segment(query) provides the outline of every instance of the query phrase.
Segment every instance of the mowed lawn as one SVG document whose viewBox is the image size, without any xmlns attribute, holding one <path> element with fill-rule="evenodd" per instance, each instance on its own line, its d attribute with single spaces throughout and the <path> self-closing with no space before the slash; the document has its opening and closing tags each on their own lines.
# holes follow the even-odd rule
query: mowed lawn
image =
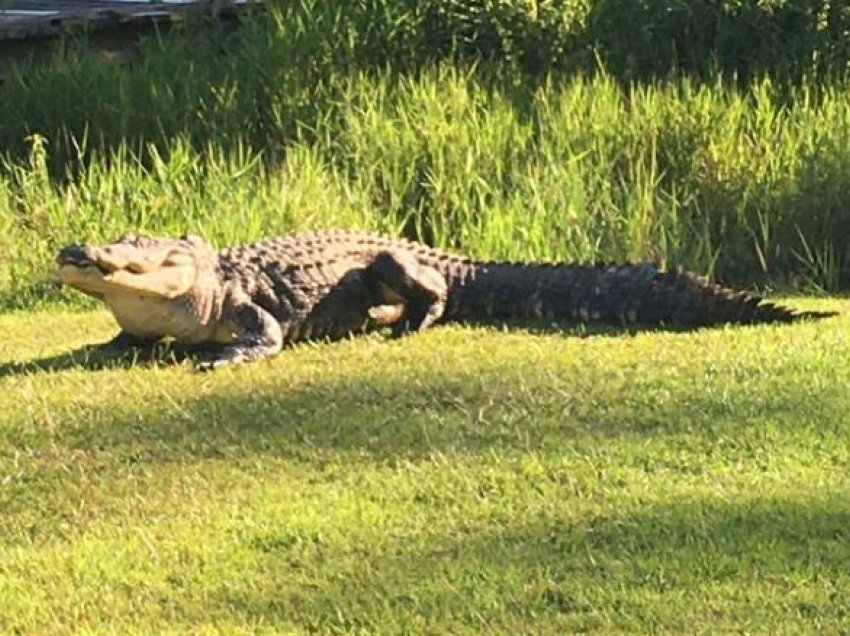
<svg viewBox="0 0 850 636">
<path fill-rule="evenodd" d="M 850 623 L 850 300 L 788 300 L 792 306 L 839 309 L 843 316 L 791 326 L 722 328 L 692 332 L 636 332 L 445 327 L 395 342 L 380 336 L 290 348 L 271 361 L 200 375 L 189 365 L 70 354 L 115 333 L 109 314 L 50 312 L 0 315 L 0 633 L 6 633 L 454 633 L 674 632 L 835 633 Z"/>
</svg>

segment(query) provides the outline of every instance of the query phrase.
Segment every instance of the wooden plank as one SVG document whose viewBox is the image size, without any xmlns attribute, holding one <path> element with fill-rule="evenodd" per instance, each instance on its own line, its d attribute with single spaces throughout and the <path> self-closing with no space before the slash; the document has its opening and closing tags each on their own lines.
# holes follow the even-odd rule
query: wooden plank
<svg viewBox="0 0 850 636">
<path fill-rule="evenodd" d="M 117 25 L 143 22 L 168 21 L 176 19 L 187 13 L 231 13 L 246 5 L 247 0 L 79 0 L 0 0 L 0 40 L 18 39 L 57 34 L 84 27 L 91 29 L 102 29 Z"/>
</svg>

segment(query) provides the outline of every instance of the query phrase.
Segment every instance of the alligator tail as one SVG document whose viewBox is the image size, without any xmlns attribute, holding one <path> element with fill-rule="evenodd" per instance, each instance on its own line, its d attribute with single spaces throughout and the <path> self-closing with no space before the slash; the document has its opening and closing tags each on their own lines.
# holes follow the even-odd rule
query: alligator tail
<svg viewBox="0 0 850 636">
<path fill-rule="evenodd" d="M 686 271 L 659 271 L 653 264 L 590 265 L 498 263 L 475 263 L 466 279 L 450 300 L 447 317 L 465 319 L 500 319 L 534 318 L 553 320 L 597 321 L 618 324 L 674 325 L 692 327 L 730 323 L 741 324 L 790 322 L 806 318 L 825 318 L 836 312 L 801 312 L 773 304 L 747 292 L 729 289 Z"/>
<path fill-rule="evenodd" d="M 808 311 L 799 311 L 767 301 L 749 292 L 730 289 L 687 271 L 657 272 L 637 308 L 637 322 L 649 324 L 665 323 L 686 326 L 708 326 L 729 323 L 738 324 L 789 323 L 804 319 L 818 319 L 833 316 L 838 312 Z"/>
</svg>

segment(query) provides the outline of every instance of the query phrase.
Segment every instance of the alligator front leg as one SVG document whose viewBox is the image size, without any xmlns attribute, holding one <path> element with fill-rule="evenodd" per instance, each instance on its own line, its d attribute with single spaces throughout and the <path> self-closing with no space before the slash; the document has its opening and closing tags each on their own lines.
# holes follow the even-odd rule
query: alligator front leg
<svg viewBox="0 0 850 636">
<path fill-rule="evenodd" d="M 274 355 L 280 351 L 283 341 L 282 331 L 278 322 L 272 315 L 259 306 L 248 301 L 235 304 L 228 312 L 228 319 L 235 327 L 237 337 L 233 342 L 214 354 L 210 359 L 200 362 L 197 367 L 199 371 L 209 371 L 230 365 L 259 360 Z"/>
<path fill-rule="evenodd" d="M 382 251 L 375 255 L 371 263 L 364 269 L 364 279 L 381 306 L 390 306 L 401 304 L 404 309 L 392 325 L 392 336 L 399 337 L 411 331 L 420 331 L 426 329 L 442 316 L 446 306 L 448 291 L 447 284 L 442 274 L 436 269 L 421 265 L 412 254 L 400 251 Z"/>
</svg>

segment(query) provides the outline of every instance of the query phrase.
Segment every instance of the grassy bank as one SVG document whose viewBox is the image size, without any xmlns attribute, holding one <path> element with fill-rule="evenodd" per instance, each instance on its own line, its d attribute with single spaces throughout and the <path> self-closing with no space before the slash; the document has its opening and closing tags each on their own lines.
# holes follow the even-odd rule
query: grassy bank
<svg viewBox="0 0 850 636">
<path fill-rule="evenodd" d="M 105 313 L 50 313 L 0 316 L 0 329 L 16 337 L 0 341 L 0 393 L 17 396 L 0 404 L 0 632 L 25 633 L 193 631 L 214 632 L 525 633 L 672 631 L 833 632 L 845 625 L 850 594 L 847 490 L 850 441 L 847 317 L 794 326 L 707 330 L 695 333 L 600 334 L 586 337 L 447 327 L 395 343 L 375 338 L 288 350 L 269 362 L 201 376 L 187 366 L 131 366 L 68 355 L 79 346 L 108 339 L 115 327 Z M 799 306 L 850 310 L 846 302 L 796 301 Z"/>
<path fill-rule="evenodd" d="M 838 632 L 846 626 L 850 595 L 848 520 L 850 302 L 794 298 L 793 307 L 839 310 L 836 318 L 784 327 L 724 328 L 687 333 L 570 329 L 565 334 L 451 326 L 394 342 L 376 337 L 289 349 L 270 361 L 203 376 L 184 366 L 106 357 L 79 349 L 116 333 L 106 312 L 81 310 L 80 294 L 63 295 L 48 282 L 53 253 L 64 242 L 108 239 L 129 229 L 161 233 L 199 232 L 220 245 L 293 230 L 334 226 L 369 228 L 413 237 L 480 257 L 581 260 L 651 259 L 716 274 L 730 283 L 834 292 L 850 284 L 850 108 L 845 29 L 850 16 L 838 2 L 625 2 L 364 1 L 286 3 L 239 26 L 191 28 L 142 41 L 138 57 L 117 66 L 70 44 L 47 63 L 21 67 L 0 85 L 0 328 L 0 480 L 0 633 L 292 633 Z"/>
<path fill-rule="evenodd" d="M 443 66 L 411 77 L 382 73 L 337 78 L 324 88 L 328 101 L 303 132 L 279 146 L 262 148 L 211 141 L 199 148 L 188 136 L 176 138 L 163 150 L 151 143 L 143 154 L 125 144 L 85 159 L 57 176 L 49 164 L 54 142 L 34 137 L 27 159 L 7 161 L 0 171 L 0 264 L 0 297 L 4 306 L 24 306 L 58 297 L 45 281 L 54 249 L 69 241 L 110 238 L 129 228 L 158 232 L 196 231 L 221 244 L 297 229 L 326 226 L 368 227 L 407 235 L 483 257 L 574 259 L 653 259 L 665 264 L 682 264 L 738 284 L 779 283 L 835 291 L 845 282 L 850 222 L 844 196 L 850 175 L 850 103 L 847 86 L 799 88 L 790 107 L 766 79 L 745 93 L 722 86 L 681 82 L 624 89 L 608 76 L 551 80 L 536 87 L 507 85 L 480 72 Z"/>
<path fill-rule="evenodd" d="M 130 228 L 156 232 L 196 231 L 221 244 L 307 227 L 354 226 L 381 229 L 491 258 L 648 259 L 687 266 L 736 284 L 838 291 L 850 283 L 849 221 L 844 194 L 850 181 L 850 112 L 843 33 L 849 17 L 832 3 L 697 3 L 686 13 L 675 3 L 530 3 L 370 2 L 329 6 L 325 3 L 283 3 L 236 26 L 194 25 L 140 42 L 138 55 L 126 64 L 112 64 L 67 41 L 49 62 L 20 66 L 0 86 L 0 308 L 27 307 L 60 299 L 47 281 L 53 252 L 63 242 L 109 238 Z M 664 52 L 671 41 L 679 53 Z"/>
</svg>

